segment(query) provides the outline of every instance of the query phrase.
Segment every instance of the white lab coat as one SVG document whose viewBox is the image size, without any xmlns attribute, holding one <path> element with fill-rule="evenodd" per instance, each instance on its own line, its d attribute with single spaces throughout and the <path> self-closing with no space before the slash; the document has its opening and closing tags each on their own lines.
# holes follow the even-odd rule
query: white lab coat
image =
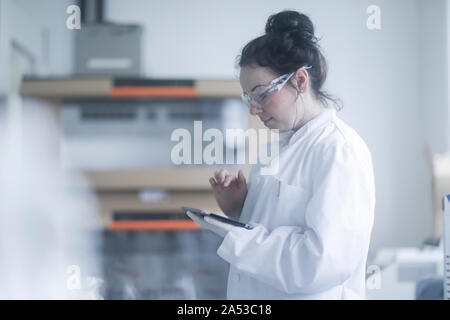
<svg viewBox="0 0 450 320">
<path fill-rule="evenodd" d="M 365 299 L 366 262 L 373 223 L 375 202 L 375 190 L 371 155 L 365 143 L 356 132 L 337 117 L 335 109 L 327 109 L 298 130 L 280 133 L 279 170 L 273 175 L 261 175 L 261 165 L 254 165 L 248 179 L 248 192 L 239 221 L 257 225 L 253 230 L 238 228 L 228 232 L 216 253 L 230 264 L 227 289 L 227 299 Z"/>
</svg>

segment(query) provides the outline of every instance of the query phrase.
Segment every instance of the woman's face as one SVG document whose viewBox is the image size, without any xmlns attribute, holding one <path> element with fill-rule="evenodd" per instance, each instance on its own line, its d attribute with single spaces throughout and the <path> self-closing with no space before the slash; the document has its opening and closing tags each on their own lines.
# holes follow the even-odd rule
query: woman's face
<svg viewBox="0 0 450 320">
<path fill-rule="evenodd" d="M 268 94 L 265 102 L 260 105 L 253 101 L 250 107 L 250 113 L 259 117 L 266 127 L 273 129 L 278 129 L 281 131 L 291 130 L 301 115 L 301 108 L 297 104 L 298 91 L 287 82 L 280 91 L 275 91 Z M 246 66 L 241 68 L 240 73 L 240 82 L 243 92 L 252 95 L 251 93 L 254 88 L 259 91 L 264 88 L 274 79 L 279 77 L 266 67 L 254 66 Z M 291 81 L 295 78 L 293 77 L 288 81 Z M 262 86 L 262 88 L 257 86 Z"/>
</svg>

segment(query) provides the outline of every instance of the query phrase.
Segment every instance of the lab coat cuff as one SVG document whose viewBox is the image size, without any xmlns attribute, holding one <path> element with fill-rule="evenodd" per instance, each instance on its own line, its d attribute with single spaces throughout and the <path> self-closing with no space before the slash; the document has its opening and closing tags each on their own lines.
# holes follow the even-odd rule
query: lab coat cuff
<svg viewBox="0 0 450 320">
<path fill-rule="evenodd" d="M 246 243 L 250 241 L 257 236 L 260 232 L 261 226 L 257 225 L 254 229 L 250 230 L 238 227 L 231 230 L 226 234 L 222 242 L 217 251 L 217 253 L 221 258 L 225 260 L 231 264 L 235 264 L 237 258 L 245 246 Z"/>
<path fill-rule="evenodd" d="M 217 254 L 223 259 L 230 263 L 232 263 L 233 259 L 233 255 L 235 243 L 236 239 L 239 239 L 239 235 L 242 231 L 246 231 L 245 229 L 239 230 L 241 229 L 237 228 L 229 231 L 225 236 L 222 242 L 217 251 Z"/>
</svg>

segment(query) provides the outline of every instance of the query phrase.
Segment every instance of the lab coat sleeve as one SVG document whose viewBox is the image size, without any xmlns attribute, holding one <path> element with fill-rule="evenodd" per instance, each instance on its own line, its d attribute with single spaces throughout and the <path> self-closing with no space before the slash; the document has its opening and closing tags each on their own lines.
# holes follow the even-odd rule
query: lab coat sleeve
<svg viewBox="0 0 450 320">
<path fill-rule="evenodd" d="M 343 143 L 316 154 L 314 160 L 317 165 L 313 177 L 313 194 L 306 207 L 304 226 L 279 226 L 270 232 L 263 226 L 258 224 L 253 230 L 236 228 L 228 232 L 217 251 L 218 255 L 236 267 L 238 271 L 287 293 L 313 293 L 320 292 L 344 283 L 359 265 L 366 261 L 372 225 L 374 198 L 374 192 L 371 162 L 361 158 L 349 145 Z"/>
</svg>

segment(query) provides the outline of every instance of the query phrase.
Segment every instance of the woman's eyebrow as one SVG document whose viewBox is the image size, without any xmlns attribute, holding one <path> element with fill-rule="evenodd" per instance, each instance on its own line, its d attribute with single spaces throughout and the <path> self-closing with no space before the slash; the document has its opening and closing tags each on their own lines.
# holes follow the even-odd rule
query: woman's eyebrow
<svg viewBox="0 0 450 320">
<path fill-rule="evenodd" d="M 255 86 L 249 91 L 252 92 L 258 87 L 263 86 L 267 86 L 267 84 L 260 84 Z"/>
<path fill-rule="evenodd" d="M 258 84 L 260 85 L 256 85 L 256 86 L 252 88 L 250 92 L 252 92 L 257 88 L 261 86 L 264 86 L 264 84 Z"/>
<path fill-rule="evenodd" d="M 255 90 L 257 87 L 264 86 L 261 84 L 259 85 L 257 85 L 251 89 L 251 91 Z"/>
<path fill-rule="evenodd" d="M 250 92 L 252 92 L 258 87 L 263 86 L 263 84 L 258 84 L 260 85 L 257 85 L 250 90 Z"/>
</svg>

